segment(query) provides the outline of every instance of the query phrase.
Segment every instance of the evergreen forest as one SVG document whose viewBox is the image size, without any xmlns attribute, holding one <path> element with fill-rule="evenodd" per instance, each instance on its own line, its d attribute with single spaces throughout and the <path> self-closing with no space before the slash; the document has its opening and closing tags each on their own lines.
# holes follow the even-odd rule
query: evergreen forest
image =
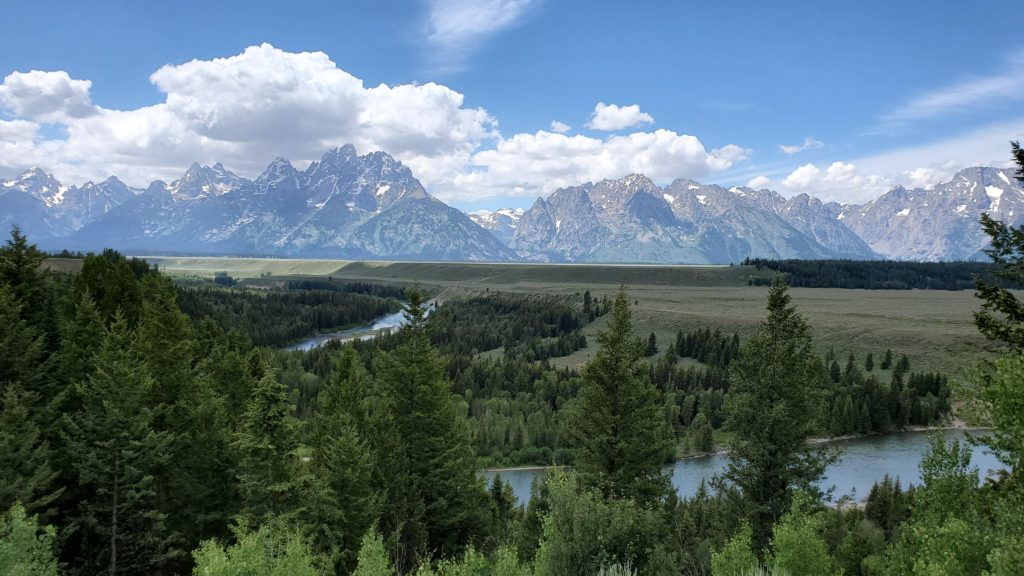
<svg viewBox="0 0 1024 576">
<path fill-rule="evenodd" d="M 0 574 L 132 575 L 581 575 L 1011 575 L 1024 573 L 1024 306 L 1007 287 L 1024 280 L 1024 232 L 983 215 L 981 224 L 991 239 L 991 274 L 974 279 L 980 306 L 974 322 L 996 352 L 961 393 L 991 428 L 982 434 L 1004 468 L 981 482 L 970 464 L 970 445 L 936 436 L 920 465 L 922 481 L 913 487 L 897 478 L 881 478 L 864 501 L 832 500 L 817 485 L 837 452 L 811 439 L 887 432 L 947 422 L 954 401 L 948 376 L 915 368 L 915 361 L 898 350 L 878 350 L 860 357 L 817 348 L 810 326 L 792 301 L 784 275 L 774 275 L 759 327 L 744 337 L 699 325 L 679 332 L 669 343 L 637 332 L 629 294 L 540 296 L 485 291 L 437 303 L 414 286 L 403 288 L 317 279 L 247 285 L 221 275 L 206 283 L 177 284 L 158 269 L 112 251 L 83 255 L 80 273 L 47 271 L 43 254 L 15 228 L 0 253 Z M 688 499 L 677 496 L 664 467 L 678 456 L 724 450 L 729 466 Z M 333 343 L 306 352 L 287 352 L 281 347 L 303 336 L 358 325 L 404 308 L 405 326 L 377 338 Z M 489 483 L 478 473 L 483 467 L 552 465 L 523 506 L 500 477 Z M 590 359 L 578 369 L 556 362 L 583 349 Z"/>
</svg>

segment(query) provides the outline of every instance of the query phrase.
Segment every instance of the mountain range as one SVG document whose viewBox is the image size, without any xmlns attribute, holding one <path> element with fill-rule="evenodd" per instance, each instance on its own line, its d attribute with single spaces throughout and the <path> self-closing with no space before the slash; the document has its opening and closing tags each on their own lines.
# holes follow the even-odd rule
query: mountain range
<svg viewBox="0 0 1024 576">
<path fill-rule="evenodd" d="M 333 149 L 301 171 L 284 158 L 277 158 L 253 181 L 237 175 L 218 163 L 208 167 L 194 164 L 174 182 L 155 181 L 144 189 L 130 188 L 116 178 L 67 187 L 38 167 L 0 184 L 0 226 L 19 225 L 31 239 L 47 249 L 96 250 L 110 246 L 126 252 L 359 259 L 590 262 L 729 263 L 749 257 L 816 259 L 828 258 L 938 260 L 982 258 L 987 239 L 977 223 L 982 211 L 1013 225 L 1024 223 L 1024 189 L 1010 170 L 980 167 L 961 170 L 948 182 L 927 190 L 896 187 L 877 199 L 862 205 L 842 205 L 803 194 L 787 198 L 771 190 L 709 185 L 682 179 L 661 187 L 641 174 L 559 189 L 525 209 L 504 209 L 466 214 L 430 196 L 408 168 L 383 151 L 360 156 L 351 145 Z"/>
<path fill-rule="evenodd" d="M 128 190 L 117 180 L 67 189 L 37 168 L 0 185 L 0 224 L 17 223 L 43 247 L 90 251 L 110 246 L 129 253 L 168 253 L 370 259 L 509 261 L 518 258 L 514 252 L 463 213 L 430 196 L 407 167 L 381 151 L 359 156 L 351 145 L 331 150 L 300 172 L 282 157 L 275 160 L 254 180 L 244 179 L 218 164 L 210 167 L 193 164 L 181 178 L 170 183 L 155 181 L 143 190 Z M 78 216 L 85 212 L 93 216 L 87 221 Z"/>
</svg>

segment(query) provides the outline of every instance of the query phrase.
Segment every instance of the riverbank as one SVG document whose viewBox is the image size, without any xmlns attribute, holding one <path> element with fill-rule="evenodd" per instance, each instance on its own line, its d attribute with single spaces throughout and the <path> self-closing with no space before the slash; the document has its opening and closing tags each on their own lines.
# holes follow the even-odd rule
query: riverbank
<svg viewBox="0 0 1024 576">
<path fill-rule="evenodd" d="M 944 432 L 949 431 L 971 432 L 988 430 L 992 429 L 987 427 L 971 426 L 962 420 L 955 418 L 949 424 L 937 426 L 915 426 L 904 429 L 887 432 L 832 437 L 810 438 L 807 443 L 815 445 L 893 436 L 940 431 Z M 495 467 L 480 468 L 479 472 L 491 473 L 514 472 L 539 472 L 554 468 L 565 468 L 569 466 L 557 465 L 523 465 L 521 466 Z M 723 446 L 716 446 L 715 451 L 691 453 L 672 459 L 672 463 L 727 455 L 727 449 Z"/>
<path fill-rule="evenodd" d="M 902 486 L 921 483 L 920 462 L 930 448 L 929 430 L 908 430 L 900 433 L 870 435 L 834 442 L 840 457 L 826 469 L 824 477 L 816 484 L 824 491 L 832 490 L 833 500 L 837 501 L 845 496 L 850 502 L 859 502 L 869 494 L 872 486 L 887 475 L 900 481 Z M 679 460 L 665 466 L 664 470 L 679 496 L 684 498 L 693 497 L 712 478 L 725 472 L 728 466 L 728 459 L 722 452 L 701 458 L 690 458 Z M 499 473 L 504 482 L 511 486 L 518 502 L 524 504 L 529 500 L 532 483 L 545 475 L 546 467 L 528 466 L 484 471 L 478 471 L 479 475 L 490 480 Z M 971 466 L 979 470 L 979 480 L 1003 466 L 985 445 L 970 447 L 972 456 Z M 966 431 L 948 427 L 941 433 L 946 441 L 964 440 Z"/>
</svg>

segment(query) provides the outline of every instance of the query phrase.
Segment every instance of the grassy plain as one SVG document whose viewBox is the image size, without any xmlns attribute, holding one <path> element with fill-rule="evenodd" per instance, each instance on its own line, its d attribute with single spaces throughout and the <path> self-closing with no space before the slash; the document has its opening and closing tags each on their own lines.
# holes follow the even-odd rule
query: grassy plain
<svg viewBox="0 0 1024 576">
<path fill-rule="evenodd" d="M 621 283 L 636 302 L 635 317 L 638 334 L 655 333 L 660 343 L 667 343 L 677 331 L 709 326 L 747 334 L 764 318 L 767 288 L 746 285 L 749 277 L 766 273 L 747 266 L 647 266 L 460 263 L 367 262 L 238 258 L 147 258 L 172 275 L 211 275 L 222 270 L 235 277 L 280 276 L 319 276 L 405 285 L 416 284 L 439 294 L 441 300 L 495 290 L 530 293 L 573 294 L 589 290 L 596 296 L 612 296 Z M 822 351 L 833 346 L 842 359 L 852 351 L 862 363 L 865 353 L 874 352 L 877 365 L 886 349 L 910 355 L 913 370 L 939 370 L 960 377 L 967 376 L 973 363 L 984 355 L 984 341 L 972 324 L 972 314 L 979 306 L 971 291 L 863 290 L 794 288 L 791 292 L 795 304 L 808 318 Z M 557 362 L 574 366 L 586 362 L 592 351 L 584 349 Z M 604 325 L 600 320 L 585 329 L 589 338 Z"/>
</svg>

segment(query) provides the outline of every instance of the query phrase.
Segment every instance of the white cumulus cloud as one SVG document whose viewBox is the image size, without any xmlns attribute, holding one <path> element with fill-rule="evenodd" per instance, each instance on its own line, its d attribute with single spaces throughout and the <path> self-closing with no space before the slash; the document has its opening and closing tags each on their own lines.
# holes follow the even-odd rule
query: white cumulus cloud
<svg viewBox="0 0 1024 576">
<path fill-rule="evenodd" d="M 931 188 L 945 179 L 941 170 L 933 168 L 921 167 L 915 169 L 903 172 L 906 181 L 905 186 L 911 188 Z"/>
<path fill-rule="evenodd" d="M 878 196 L 894 184 L 893 178 L 876 174 L 862 174 L 856 165 L 848 162 L 836 161 L 824 169 L 810 163 L 802 165 L 794 170 L 781 181 L 781 185 L 789 192 L 807 192 L 823 199 L 844 202 L 850 202 Z"/>
<path fill-rule="evenodd" d="M 92 105 L 88 98 L 89 81 L 71 80 L 66 73 L 30 73 L 34 82 L 26 82 L 24 73 L 10 74 L 0 86 L 0 106 L 15 115 L 61 123 L 67 128 L 67 139 L 42 141 L 28 154 L 5 158 L 4 165 L 14 167 L 40 163 L 73 180 L 102 178 L 113 172 L 141 185 L 151 178 L 174 178 L 192 161 L 222 161 L 243 173 L 256 174 L 275 156 L 286 156 L 300 163 L 319 157 L 328 147 L 350 142 L 363 151 L 383 149 L 412 164 L 430 166 L 435 159 L 442 166 L 451 155 L 466 158 L 484 140 L 493 137 L 496 121 L 483 108 L 465 108 L 462 94 L 438 84 L 365 87 L 361 80 L 340 69 L 324 52 L 290 53 L 266 44 L 250 47 L 235 56 L 163 66 L 150 79 L 166 96 L 163 103 L 122 112 Z M 38 85 L 46 78 L 57 88 L 26 90 L 25 85 Z"/>
<path fill-rule="evenodd" d="M 550 124 L 550 131 L 557 133 L 564 133 L 568 132 L 571 128 L 571 126 L 565 123 L 561 122 L 557 120 L 553 120 Z"/>
<path fill-rule="evenodd" d="M 285 156 L 301 167 L 334 146 L 351 143 L 362 153 L 384 149 L 409 166 L 430 192 L 447 201 L 467 201 L 506 196 L 531 196 L 563 186 L 642 172 L 658 180 L 702 176 L 726 170 L 749 157 L 750 151 L 732 143 L 708 150 L 697 137 L 666 130 L 594 137 L 558 133 L 566 125 L 552 122 L 551 131 L 505 135 L 499 133 L 497 120 L 482 108 L 467 107 L 462 94 L 437 83 L 365 86 L 360 79 L 340 68 L 322 52 L 291 53 L 263 43 L 232 56 L 165 66 L 153 73 L 149 80 L 165 95 L 161 102 L 135 109 L 113 110 L 91 102 L 89 81 L 70 78 L 65 72 L 13 73 L 0 86 L 0 178 L 39 164 L 70 185 L 116 174 L 131 185 L 144 186 L 154 179 L 174 180 L 191 162 L 211 163 L 219 161 L 242 175 L 256 177 L 274 157 Z M 49 137 L 41 124 L 57 124 L 61 137 Z"/>
<path fill-rule="evenodd" d="M 499 142 L 496 148 L 477 152 L 471 162 L 482 170 L 465 173 L 458 178 L 456 188 L 465 191 L 475 190 L 489 196 L 508 194 L 522 196 L 532 196 L 553 191 L 557 188 L 610 178 L 619 178 L 630 173 L 642 173 L 658 181 L 666 181 L 680 177 L 695 178 L 726 170 L 749 156 L 750 150 L 731 144 L 708 151 L 697 137 L 662 129 L 654 131 L 612 136 L 603 139 L 580 135 L 571 136 L 544 131 L 518 134 Z M 459 199 L 459 192 L 452 195 Z"/>
<path fill-rule="evenodd" d="M 58 122 L 66 119 L 86 117 L 97 112 L 90 98 L 91 82 L 87 80 L 73 80 L 65 71 L 47 72 L 35 70 L 28 72 L 15 72 L 8 75 L 0 87 L 0 106 L 7 109 L 20 116 L 46 122 Z"/>
<path fill-rule="evenodd" d="M 616 131 L 646 123 L 650 124 L 654 122 L 654 118 L 650 115 L 641 111 L 638 104 L 622 106 L 600 102 L 595 105 L 594 110 L 586 127 L 594 130 L 609 131 Z"/>
<path fill-rule="evenodd" d="M 39 129 L 39 125 L 34 122 L 23 120 L 12 120 L 8 121 L 0 120 L 0 141 L 17 142 L 32 141 L 35 137 Z"/>
<path fill-rule="evenodd" d="M 767 175 L 761 174 L 751 179 L 747 182 L 747 186 L 753 189 L 763 189 L 769 187 L 772 181 Z"/>
</svg>

